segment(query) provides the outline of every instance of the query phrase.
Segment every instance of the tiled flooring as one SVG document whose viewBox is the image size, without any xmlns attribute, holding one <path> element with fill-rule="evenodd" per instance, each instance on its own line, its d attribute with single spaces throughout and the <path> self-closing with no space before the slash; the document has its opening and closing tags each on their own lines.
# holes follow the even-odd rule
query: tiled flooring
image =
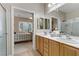
<svg viewBox="0 0 79 59">
<path fill-rule="evenodd" d="M 15 49 L 14 54 L 16 56 L 40 56 L 40 55 L 36 50 L 35 52 L 32 48 L 32 42 L 25 42 L 23 43 L 19 43 L 15 44 L 15 48 L 13 49 Z"/>
</svg>

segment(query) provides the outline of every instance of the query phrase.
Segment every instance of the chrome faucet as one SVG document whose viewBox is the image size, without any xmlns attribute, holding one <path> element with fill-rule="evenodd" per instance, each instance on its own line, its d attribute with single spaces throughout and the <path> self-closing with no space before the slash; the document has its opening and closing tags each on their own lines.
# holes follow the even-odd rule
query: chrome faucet
<svg viewBox="0 0 79 59">
<path fill-rule="evenodd" d="M 71 39 L 69 34 L 66 34 L 66 38 L 69 39 Z"/>
</svg>

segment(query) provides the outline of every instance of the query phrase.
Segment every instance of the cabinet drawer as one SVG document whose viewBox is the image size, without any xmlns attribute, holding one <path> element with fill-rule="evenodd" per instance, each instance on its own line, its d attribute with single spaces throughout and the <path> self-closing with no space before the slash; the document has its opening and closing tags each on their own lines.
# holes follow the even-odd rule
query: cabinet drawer
<svg viewBox="0 0 79 59">
<path fill-rule="evenodd" d="M 44 48 L 47 48 L 48 50 L 48 45 L 44 44 Z"/>
<path fill-rule="evenodd" d="M 52 46 L 52 40 L 49 40 L 48 42 L 49 44 L 48 45 L 49 47 Z"/>
<path fill-rule="evenodd" d="M 44 44 L 48 44 L 48 39 L 46 37 L 44 40 Z"/>
</svg>

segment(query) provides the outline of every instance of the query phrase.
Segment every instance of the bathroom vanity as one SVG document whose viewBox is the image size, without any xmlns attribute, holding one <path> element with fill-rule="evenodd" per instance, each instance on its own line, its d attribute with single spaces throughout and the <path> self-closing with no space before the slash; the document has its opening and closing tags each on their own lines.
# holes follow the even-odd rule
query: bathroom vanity
<svg viewBox="0 0 79 59">
<path fill-rule="evenodd" d="M 55 34 L 54 35 L 46 34 L 47 31 L 43 31 L 44 33 L 43 34 L 39 32 L 40 33 L 36 33 L 36 49 L 41 55 L 46 56 L 79 56 L 79 12 L 78 14 L 79 10 L 77 9 L 77 7 L 78 9 L 77 4 L 66 4 L 61 7 L 53 11 L 52 12 L 51 14 L 53 14 L 51 17 L 50 22 L 51 23 L 47 22 L 50 24 L 50 28 L 48 30 L 52 31 L 50 33 L 55 31 L 59 31 L 59 34 L 61 33 L 65 35 L 67 35 L 67 36 L 67 37 L 63 36 L 62 37 L 58 37 L 61 35 L 57 36 L 54 36 Z M 39 23 L 38 24 L 42 25 L 41 22 L 44 23 L 46 22 L 42 22 L 45 20 L 43 20 Z M 55 13 L 59 16 L 57 16 L 52 13 L 55 12 L 53 13 L 57 12 Z M 70 38 L 70 36 L 69 38 L 68 35 L 73 36 L 73 37 Z M 36 27 L 40 27 L 40 28 L 44 26 L 39 26 L 39 25 Z M 45 30 L 45 25 L 44 28 L 41 29 Z M 52 16 L 56 16 L 57 17 L 52 17 Z M 49 13 L 48 15 L 50 15 Z"/>
<path fill-rule="evenodd" d="M 70 41 L 66 40 L 67 39 L 62 39 L 58 37 L 51 37 L 50 35 L 36 34 L 36 50 L 43 56 L 79 56 L 79 43 L 77 43 L 74 41 L 70 39 Z"/>
</svg>

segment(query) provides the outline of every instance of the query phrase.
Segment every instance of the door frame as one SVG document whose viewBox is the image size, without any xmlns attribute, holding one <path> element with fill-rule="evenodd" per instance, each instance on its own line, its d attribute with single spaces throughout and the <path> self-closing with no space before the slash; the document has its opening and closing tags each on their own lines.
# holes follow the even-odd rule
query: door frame
<svg viewBox="0 0 79 59">
<path fill-rule="evenodd" d="M 13 6 L 11 6 L 11 28 L 12 26 L 11 31 L 11 41 L 12 39 L 11 43 L 12 41 L 11 48 L 12 49 L 11 52 L 14 57 L 14 9 L 16 9 L 28 12 L 32 14 L 33 14 L 33 30 L 32 28 L 33 33 L 32 36 L 33 34 L 32 40 L 32 44 L 33 42 L 32 46 L 33 44 L 32 48 L 35 49 L 35 12 L 34 11 L 30 11 L 25 9 Z"/>
<path fill-rule="evenodd" d="M 5 12 L 5 25 L 4 26 L 6 29 L 4 35 L 5 33 L 6 45 L 6 57 L 8 55 L 7 52 L 8 54 L 7 49 L 8 51 L 7 42 L 8 40 L 7 39 L 8 35 L 6 34 L 8 34 L 7 29 L 7 24 L 6 13 L 6 8 L 2 5 L 4 4 L 0 3 L 1 6 Z"/>
</svg>

